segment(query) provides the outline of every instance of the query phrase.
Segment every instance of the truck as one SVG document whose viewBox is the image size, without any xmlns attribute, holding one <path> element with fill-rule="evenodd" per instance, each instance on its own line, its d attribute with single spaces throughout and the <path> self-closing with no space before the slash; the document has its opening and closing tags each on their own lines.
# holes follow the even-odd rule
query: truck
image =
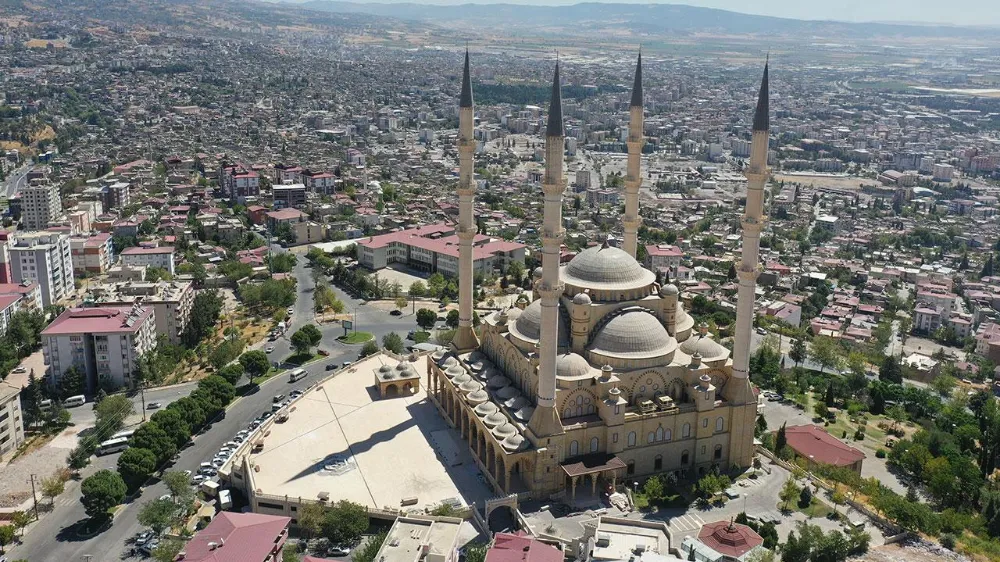
<svg viewBox="0 0 1000 562">
<path fill-rule="evenodd" d="M 220 510 L 224 511 L 230 509 L 232 506 L 232 502 L 231 493 L 229 489 L 224 489 L 218 491 L 219 506 Z"/>
<path fill-rule="evenodd" d="M 219 488 L 219 484 L 216 482 L 211 480 L 207 480 L 201 484 L 200 489 L 203 494 L 207 497 L 214 497 L 218 494 Z"/>
</svg>

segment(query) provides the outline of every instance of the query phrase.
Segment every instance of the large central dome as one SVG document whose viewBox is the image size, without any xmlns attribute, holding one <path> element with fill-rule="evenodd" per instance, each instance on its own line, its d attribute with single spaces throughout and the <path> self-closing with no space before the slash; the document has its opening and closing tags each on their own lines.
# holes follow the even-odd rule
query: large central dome
<svg viewBox="0 0 1000 562">
<path fill-rule="evenodd" d="M 605 245 L 588 248 L 575 256 L 563 270 L 562 279 L 566 283 L 580 288 L 602 290 L 621 290 L 634 289 L 649 285 L 655 281 L 655 275 L 650 271 L 645 269 L 630 255 L 621 249 Z"/>
<path fill-rule="evenodd" d="M 593 353 L 605 357 L 621 359 L 652 359 L 672 354 L 677 349 L 677 343 L 655 316 L 641 308 L 628 309 L 609 320 L 595 335 L 588 349 Z"/>
</svg>

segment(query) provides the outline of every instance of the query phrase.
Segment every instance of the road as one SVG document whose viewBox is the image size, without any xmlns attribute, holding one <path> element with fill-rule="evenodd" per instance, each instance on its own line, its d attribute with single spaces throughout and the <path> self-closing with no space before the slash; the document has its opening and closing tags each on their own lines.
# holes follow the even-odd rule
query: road
<svg viewBox="0 0 1000 562">
<path fill-rule="evenodd" d="M 3 193 L 9 198 L 27 186 L 27 174 L 31 171 L 32 167 L 29 161 L 27 165 L 14 171 L 6 180 L 6 191 Z"/>
<path fill-rule="evenodd" d="M 89 554 L 94 561 L 127 560 L 125 540 L 144 530 L 137 520 L 138 511 L 145 502 L 167 493 L 164 483 L 157 482 L 145 489 L 120 512 L 109 529 L 88 540 L 77 536 L 76 528 L 87 519 L 81 502 L 78 483 L 71 483 L 64 494 L 56 498 L 54 510 L 29 528 L 21 545 L 9 549 L 9 559 L 77 561 Z M 295 383 L 289 383 L 287 377 L 282 374 L 265 381 L 256 393 L 240 398 L 230 406 L 225 417 L 204 433 L 195 437 L 191 446 L 181 452 L 171 470 L 197 470 L 199 463 L 210 460 L 224 443 L 261 413 L 270 410 L 273 396 L 313 384 L 325 373 L 326 366 L 356 359 L 361 346 L 340 344 L 335 338 L 344 332 L 340 325 L 330 324 L 320 328 L 324 336 L 320 347 L 330 352 L 330 356 L 306 365 L 307 376 Z M 362 329 L 374 333 L 379 340 L 385 334 L 395 330 L 405 337 L 406 332 L 416 327 L 413 315 L 393 316 L 386 312 L 368 306 L 335 288 L 338 296 L 350 310 L 357 309 L 357 323 Z M 314 283 L 303 257 L 292 271 L 298 280 L 298 296 L 288 335 L 312 319 L 312 294 Z M 190 393 L 197 385 L 187 384 L 146 391 L 146 402 L 157 401 L 166 404 Z M 103 468 L 115 469 L 118 454 L 97 458 L 81 473 L 84 478 Z M 270 344 L 276 348 L 271 355 L 273 362 L 292 353 L 286 336 Z M 87 415 L 93 424 L 93 413 L 90 407 L 71 409 L 75 421 L 86 423 Z"/>
<path fill-rule="evenodd" d="M 161 388 L 155 388 L 145 391 L 145 406 L 155 402 L 161 404 L 161 408 L 165 407 L 172 402 L 190 394 L 196 387 L 195 381 Z M 75 426 L 91 427 L 96 423 L 95 414 L 91 402 L 83 406 L 67 409 L 71 414 L 71 419 Z M 144 410 L 142 393 L 140 393 L 131 397 L 136 412 L 126 420 L 126 426 L 140 423 L 143 419 L 143 411 L 146 418 L 157 410 Z"/>
</svg>

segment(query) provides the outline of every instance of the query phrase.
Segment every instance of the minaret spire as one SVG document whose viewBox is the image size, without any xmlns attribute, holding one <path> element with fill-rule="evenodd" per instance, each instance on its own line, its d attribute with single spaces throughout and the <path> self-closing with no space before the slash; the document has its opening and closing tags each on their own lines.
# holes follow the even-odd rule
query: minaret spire
<svg viewBox="0 0 1000 562">
<path fill-rule="evenodd" d="M 641 153 L 644 142 L 643 131 L 643 101 L 642 78 L 642 61 L 640 52 L 637 60 L 630 106 L 629 136 L 627 142 L 628 153 L 627 166 L 627 176 L 625 180 L 625 211 L 623 219 L 624 238 L 623 245 L 623 250 L 633 257 L 637 256 L 637 234 L 641 221 L 639 214 L 639 192 L 642 184 L 641 169 Z"/>
<path fill-rule="evenodd" d="M 753 320 L 756 282 L 759 272 L 759 254 L 760 236 L 767 219 L 763 214 L 764 193 L 768 175 L 767 162 L 769 145 L 768 62 L 766 62 L 754 118 L 753 127 L 750 163 L 746 171 L 748 182 L 745 213 L 741 220 L 743 237 L 741 260 L 737 268 L 739 283 L 733 354 L 733 375 L 724 392 L 726 400 L 733 405 L 733 420 L 730 435 L 730 454 L 729 463 L 742 467 L 749 466 L 753 457 L 752 435 L 756 412 L 756 402 L 749 380 L 749 367 L 750 345 Z"/>
<path fill-rule="evenodd" d="M 472 246 L 477 229 L 473 219 L 473 204 L 475 185 L 473 176 L 475 143 L 474 134 L 474 111 L 470 72 L 470 61 L 468 49 L 466 49 L 461 91 L 459 103 L 459 138 L 458 142 L 460 179 L 457 191 L 459 198 L 459 222 L 457 233 L 459 240 L 459 326 L 452 343 L 456 350 L 467 351 L 478 347 L 479 341 L 473 328 L 473 250 Z"/>
<path fill-rule="evenodd" d="M 555 407 L 556 373 L 556 361 L 558 350 L 559 299 L 564 287 L 559 276 L 560 247 L 564 238 L 564 230 L 562 226 L 562 202 L 565 185 L 563 174 L 564 142 L 559 65 L 557 60 L 554 74 L 551 98 L 546 129 L 545 160 L 545 171 L 542 188 L 544 197 L 542 239 L 542 276 L 535 286 L 541 301 L 541 325 L 539 347 L 538 382 L 536 407 L 528 423 L 529 435 L 537 445 L 543 437 L 564 433 L 562 425 Z"/>
</svg>

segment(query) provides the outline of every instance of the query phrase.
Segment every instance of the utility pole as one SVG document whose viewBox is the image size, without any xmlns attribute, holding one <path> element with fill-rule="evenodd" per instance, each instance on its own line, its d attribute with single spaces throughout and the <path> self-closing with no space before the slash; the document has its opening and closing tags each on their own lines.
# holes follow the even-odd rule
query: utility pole
<svg viewBox="0 0 1000 562">
<path fill-rule="evenodd" d="M 38 505 L 35 484 L 35 474 L 31 474 L 30 478 L 32 489 L 34 508 L 35 520 L 37 521 L 39 519 L 38 510 Z"/>
<path fill-rule="evenodd" d="M 142 407 L 142 417 L 143 415 L 142 421 L 146 423 L 146 407 L 145 403 L 144 394 L 145 380 L 140 383 L 140 391 Z"/>
</svg>

